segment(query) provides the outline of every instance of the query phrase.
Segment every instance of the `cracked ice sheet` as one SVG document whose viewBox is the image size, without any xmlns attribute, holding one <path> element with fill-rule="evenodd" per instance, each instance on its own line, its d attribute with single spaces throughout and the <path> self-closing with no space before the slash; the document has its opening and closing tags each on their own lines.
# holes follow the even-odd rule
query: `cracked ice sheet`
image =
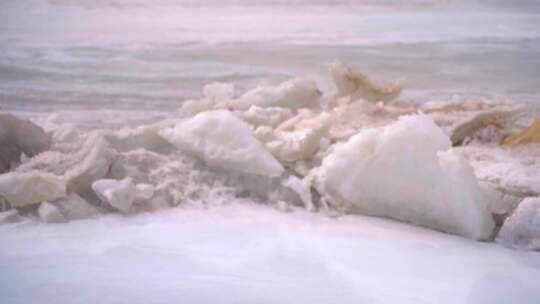
<svg viewBox="0 0 540 304">
<path fill-rule="evenodd" d="M 233 203 L 222 207 L 211 207 L 207 209 L 181 208 L 128 218 L 113 215 L 94 220 L 81 220 L 66 224 L 48 225 L 32 222 L 0 226 L 0 293 L 3 303 L 291 303 L 536 303 L 540 294 L 537 283 L 540 276 L 540 253 L 512 251 L 495 244 L 486 244 L 381 219 L 358 216 L 331 218 L 302 211 L 282 213 L 265 206 Z"/>
</svg>

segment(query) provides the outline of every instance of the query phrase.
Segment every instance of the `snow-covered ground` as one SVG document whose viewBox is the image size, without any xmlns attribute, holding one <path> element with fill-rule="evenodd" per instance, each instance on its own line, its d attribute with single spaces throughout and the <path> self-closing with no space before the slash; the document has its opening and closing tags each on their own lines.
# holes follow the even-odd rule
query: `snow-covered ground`
<svg viewBox="0 0 540 304">
<path fill-rule="evenodd" d="M 55 225 L 47 225 L 34 222 L 0 226 L 0 291 L 3 303 L 283 303 L 520 303 L 539 303 L 540 257 L 538 253 L 515 251 L 494 244 L 482 243 L 381 219 L 359 216 L 330 217 L 299 210 L 285 214 L 266 206 L 241 203 L 234 203 L 205 209 L 181 208 L 128 218 L 116 215 Z"/>
</svg>

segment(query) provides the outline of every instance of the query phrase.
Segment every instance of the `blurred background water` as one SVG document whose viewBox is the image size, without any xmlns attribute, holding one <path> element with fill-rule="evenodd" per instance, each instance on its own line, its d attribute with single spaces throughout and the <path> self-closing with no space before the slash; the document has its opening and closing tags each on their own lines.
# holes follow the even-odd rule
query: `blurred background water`
<svg viewBox="0 0 540 304">
<path fill-rule="evenodd" d="M 341 59 L 380 80 L 404 79 L 407 87 L 401 99 L 419 101 L 450 98 L 454 94 L 492 98 L 506 98 L 536 106 L 540 105 L 540 4 L 536 1 L 397 1 L 301 1 L 161 0 L 157 1 L 127 0 L 22 0 L 0 2 L 0 109 L 31 117 L 59 113 L 63 118 L 84 128 L 113 127 L 151 122 L 178 108 L 184 99 L 199 97 L 203 85 L 214 81 L 233 82 L 240 93 L 260 83 L 275 83 L 294 76 L 307 76 L 317 80 L 324 90 L 331 89 L 326 69 L 329 63 L 336 59 Z"/>
</svg>

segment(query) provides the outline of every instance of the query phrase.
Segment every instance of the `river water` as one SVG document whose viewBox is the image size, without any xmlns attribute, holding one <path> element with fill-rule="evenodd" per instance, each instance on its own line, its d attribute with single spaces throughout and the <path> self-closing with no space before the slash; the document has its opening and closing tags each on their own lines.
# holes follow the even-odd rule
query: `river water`
<svg viewBox="0 0 540 304">
<path fill-rule="evenodd" d="M 215 1 L 160 0 L 150 2 L 141 1 L 19 0 L 0 3 L 0 108 L 30 117 L 54 113 L 83 127 L 132 125 L 152 121 L 179 107 L 184 100 L 200 96 L 202 86 L 213 81 L 234 83 L 239 93 L 260 83 L 275 83 L 297 75 L 314 78 L 327 93 L 331 88 L 327 75 L 327 65 L 336 59 L 343 60 L 379 80 L 403 79 L 407 85 L 402 99 L 420 102 L 436 99 L 447 99 L 454 95 L 507 99 L 532 105 L 540 104 L 540 6 L 531 1 L 504 2 L 491 1 L 326 1 Z"/>
</svg>

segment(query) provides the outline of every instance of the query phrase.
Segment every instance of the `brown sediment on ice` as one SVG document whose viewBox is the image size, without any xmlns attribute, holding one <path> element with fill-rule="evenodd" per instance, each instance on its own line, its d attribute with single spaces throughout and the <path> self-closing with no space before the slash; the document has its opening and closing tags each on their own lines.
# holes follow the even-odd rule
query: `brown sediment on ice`
<svg viewBox="0 0 540 304">
<path fill-rule="evenodd" d="M 528 128 L 518 133 L 508 137 L 504 139 L 503 144 L 506 145 L 514 145 L 523 144 L 536 143 L 540 143 L 540 118 L 536 119 Z"/>
<path fill-rule="evenodd" d="M 392 85 L 384 86 L 376 83 L 366 75 L 358 71 L 352 69 L 340 61 L 336 61 L 330 68 L 330 71 L 337 90 L 337 97 L 349 96 L 352 100 L 361 99 L 374 102 L 380 101 L 384 102 L 388 102 L 397 98 L 400 94 L 402 90 L 402 83 L 399 81 L 395 81 Z"/>
</svg>

